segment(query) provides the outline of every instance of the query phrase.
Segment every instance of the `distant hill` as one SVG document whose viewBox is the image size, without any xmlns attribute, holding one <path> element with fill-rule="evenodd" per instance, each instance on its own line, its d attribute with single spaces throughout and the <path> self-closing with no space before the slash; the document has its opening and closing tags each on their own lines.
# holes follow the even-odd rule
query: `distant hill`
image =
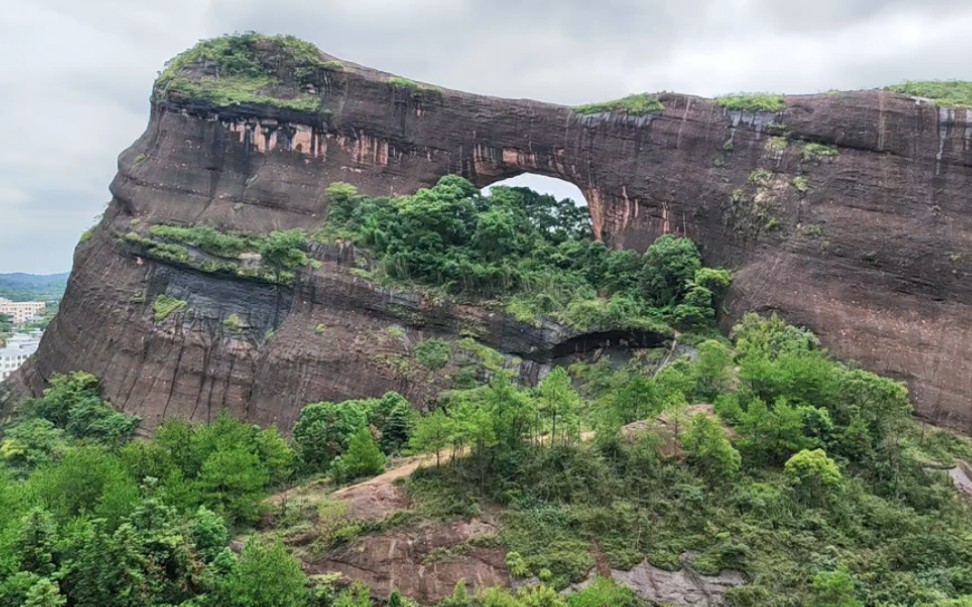
<svg viewBox="0 0 972 607">
<path fill-rule="evenodd" d="M 0 296 L 15 301 L 53 301 L 61 299 L 66 288 L 68 273 L 64 273 L 45 275 L 39 275 L 20 273 L 12 273 L 8 274 L 0 274 Z"/>
</svg>

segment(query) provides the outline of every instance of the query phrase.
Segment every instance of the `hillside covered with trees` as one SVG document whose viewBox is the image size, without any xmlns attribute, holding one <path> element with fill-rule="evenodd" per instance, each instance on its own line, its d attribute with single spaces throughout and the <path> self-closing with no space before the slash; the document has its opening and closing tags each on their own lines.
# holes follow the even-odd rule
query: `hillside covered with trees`
<svg viewBox="0 0 972 607">
<path fill-rule="evenodd" d="M 398 394 L 340 402 L 308 403 L 289 437 L 220 415 L 204 426 L 169 418 L 151 438 L 134 438 L 139 421 L 102 400 L 97 378 L 82 371 L 53 377 L 43 396 L 24 402 L 0 435 L 0 604 L 13 606 L 348 607 L 413 604 L 398 592 L 372 597 L 367 587 L 333 576 L 304 574 L 305 560 L 398 527 L 467 519 L 489 509 L 501 522 L 495 534 L 481 540 L 503 551 L 510 577 L 521 589 L 458 587 L 440 607 L 594 607 L 647 604 L 630 589 L 594 572 L 629 569 L 641 563 L 702 576 L 735 570 L 745 582 L 727 590 L 724 604 L 739 607 L 955 606 L 972 604 L 972 516 L 946 473 L 957 457 L 972 460 L 969 441 L 916 423 L 904 385 L 832 358 L 811 333 L 775 318 L 746 315 L 727 338 L 715 330 L 715 310 L 730 272 L 704 267 L 695 243 L 664 235 L 643 254 L 608 250 L 592 239 L 581 208 L 524 190 L 498 188 L 485 197 L 463 179 L 447 176 L 435 187 L 401 198 L 370 198 L 338 183 L 329 189 L 331 214 L 317 241 L 354 241 L 370 262 L 358 274 L 394 288 L 417 288 L 501 309 L 524 319 L 551 319 L 580 329 L 641 328 L 673 335 L 693 347 L 679 358 L 670 351 L 634 350 L 629 360 L 589 360 L 551 369 L 536 386 L 521 385 L 501 364 L 458 383 L 432 403 L 410 403 Z M 330 516 L 325 506 L 297 514 L 269 495 L 297 485 L 325 493 L 375 475 L 408 454 L 424 459 L 404 485 L 412 506 L 367 523 Z M 430 339 L 419 356 L 432 368 L 463 345 Z M 501 356 L 480 345 L 484 358 Z"/>
</svg>

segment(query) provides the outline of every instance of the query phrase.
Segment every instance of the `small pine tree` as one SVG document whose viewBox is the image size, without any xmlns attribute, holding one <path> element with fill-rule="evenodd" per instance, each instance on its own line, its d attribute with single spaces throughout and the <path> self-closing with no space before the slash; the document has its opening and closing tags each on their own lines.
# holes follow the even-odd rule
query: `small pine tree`
<svg viewBox="0 0 972 607">
<path fill-rule="evenodd" d="M 371 432 L 366 426 L 357 430 L 350 440 L 347 452 L 335 460 L 332 471 L 336 479 L 340 481 L 345 481 L 364 476 L 379 474 L 384 471 L 385 457 Z"/>
</svg>

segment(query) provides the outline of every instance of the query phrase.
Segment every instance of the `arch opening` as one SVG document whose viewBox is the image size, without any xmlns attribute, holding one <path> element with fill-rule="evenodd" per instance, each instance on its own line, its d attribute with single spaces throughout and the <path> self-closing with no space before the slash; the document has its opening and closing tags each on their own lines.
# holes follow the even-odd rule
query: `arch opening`
<svg viewBox="0 0 972 607">
<path fill-rule="evenodd" d="M 546 212 L 566 224 L 577 226 L 576 236 L 585 236 L 597 238 L 598 234 L 592 216 L 592 210 L 583 191 L 575 184 L 563 179 L 535 173 L 524 172 L 515 176 L 499 180 L 481 188 L 481 192 L 485 195 L 491 194 L 495 187 L 527 188 L 540 195 L 540 199 L 534 202 L 543 206 Z"/>
</svg>

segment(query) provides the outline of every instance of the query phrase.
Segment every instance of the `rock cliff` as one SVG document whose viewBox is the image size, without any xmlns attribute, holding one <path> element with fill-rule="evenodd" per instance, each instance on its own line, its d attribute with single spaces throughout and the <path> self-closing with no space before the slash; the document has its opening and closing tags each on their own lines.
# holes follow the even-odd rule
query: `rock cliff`
<svg viewBox="0 0 972 607">
<path fill-rule="evenodd" d="M 708 264 L 728 266 L 737 272 L 722 313 L 725 328 L 745 311 L 774 312 L 814 330 L 837 355 L 908 382 L 920 416 L 937 423 L 972 431 L 972 110 L 942 108 L 929 101 L 880 90 L 788 97 L 779 111 L 730 110 L 710 99 L 663 93 L 659 111 L 640 114 L 620 110 L 586 111 L 543 102 L 485 97 L 421 84 L 315 53 L 298 54 L 270 38 L 253 46 L 254 59 L 270 74 L 235 97 L 205 90 L 221 79 L 219 64 L 198 53 L 175 61 L 155 86 L 148 128 L 120 158 L 109 208 L 92 236 L 78 246 L 65 299 L 35 358 L 9 384 L 11 394 L 38 393 L 53 372 L 84 369 L 103 377 L 106 396 L 153 427 L 165 416 L 186 415 L 205 420 L 224 404 L 253 421 L 290 427 L 303 403 L 400 391 L 419 405 L 443 386 L 451 369 L 431 372 L 410 357 L 416 341 L 433 336 L 467 336 L 520 360 L 523 374 L 583 337 L 557 326 L 531 327 L 489 310 L 380 289 L 354 272 L 354 250 L 344 245 L 318 246 L 312 253 L 321 267 L 304 270 L 291 286 L 154 258 L 125 240 L 125 234 L 156 224 L 207 225 L 254 234 L 293 228 L 317 231 L 328 213 L 323 191 L 331 182 L 346 181 L 375 196 L 409 193 L 449 173 L 462 174 L 481 187 L 524 172 L 560 177 L 579 186 L 588 202 L 596 235 L 611 246 L 643 249 L 662 233 L 683 234 L 699 242 Z M 153 318 L 152 301 L 161 293 L 187 301 L 186 308 L 160 322 Z M 242 326 L 226 324 L 234 314 Z"/>
</svg>

